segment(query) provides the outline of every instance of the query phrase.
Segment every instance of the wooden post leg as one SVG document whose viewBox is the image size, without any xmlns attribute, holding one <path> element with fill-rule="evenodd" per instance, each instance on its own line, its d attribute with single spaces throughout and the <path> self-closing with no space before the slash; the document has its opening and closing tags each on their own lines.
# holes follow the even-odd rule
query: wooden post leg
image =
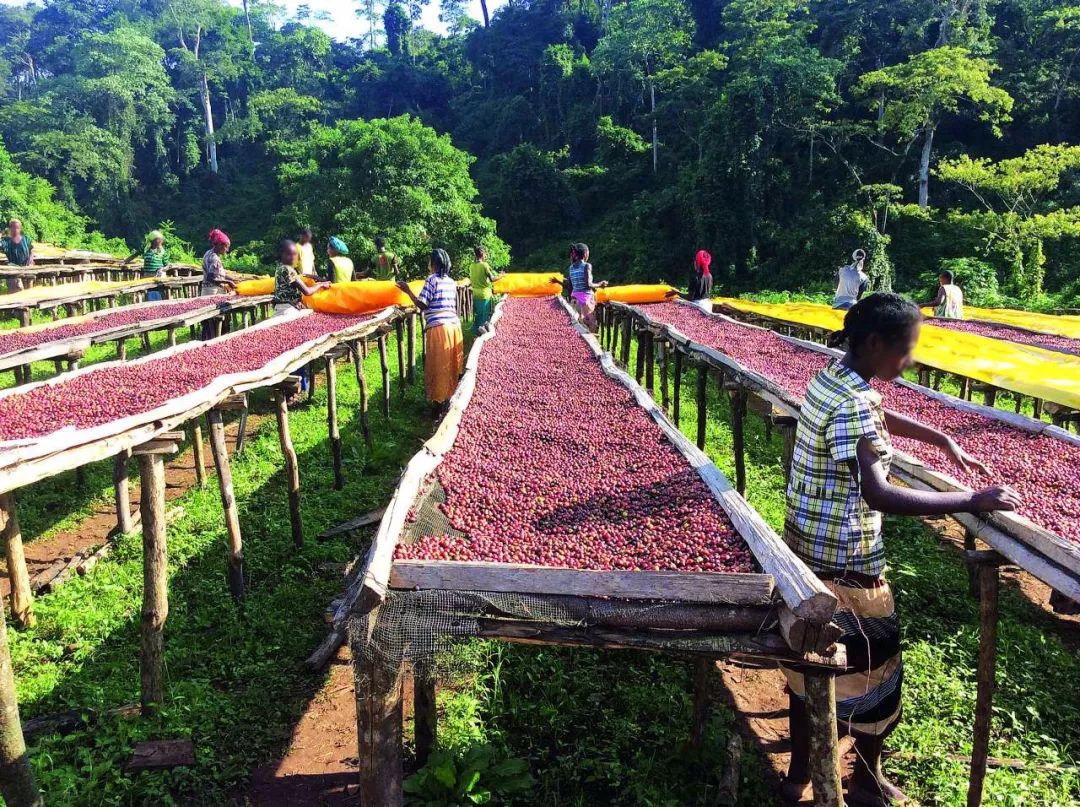
<svg viewBox="0 0 1080 807">
<path fill-rule="evenodd" d="M 636 334 L 637 349 L 635 359 L 635 379 L 639 385 L 642 383 L 644 375 L 646 351 L 645 346 L 645 340 L 646 338 L 644 330 L 638 330 Z"/>
<path fill-rule="evenodd" d="M 303 543 L 303 536 L 300 503 L 300 493 L 298 459 L 292 443 L 288 418 L 288 407 L 286 395 L 282 390 L 275 390 L 276 417 L 278 426 L 280 442 L 285 461 L 288 486 L 289 507 L 293 541 L 296 547 L 301 547 Z"/>
<path fill-rule="evenodd" d="M 227 568 L 230 592 L 237 602 L 242 601 L 245 595 L 245 586 L 243 566 L 242 540 L 228 454 L 224 423 L 220 410 L 210 410 L 207 414 L 208 427 L 213 458 L 217 472 L 228 538 Z"/>
<path fill-rule="evenodd" d="M 177 342 L 176 335 L 176 327 L 169 327 L 167 330 L 167 346 L 171 348 L 176 346 Z"/>
<path fill-rule="evenodd" d="M 360 345 L 352 344 L 352 350 L 355 372 L 359 389 L 360 405 L 360 424 L 365 444 L 370 450 L 371 444 L 371 435 L 368 414 L 368 386 L 363 363 L 364 347 L 362 342 Z"/>
<path fill-rule="evenodd" d="M 378 346 L 382 378 L 382 408 L 383 416 L 388 419 L 390 411 L 390 373 L 387 356 L 387 339 L 385 334 L 381 334 L 378 338 Z"/>
<path fill-rule="evenodd" d="M 699 449 L 704 449 L 706 440 L 706 431 L 707 413 L 706 400 L 708 373 L 708 367 L 703 364 L 699 366 L 698 372 L 696 393 L 697 413 L 697 445 Z"/>
<path fill-rule="evenodd" d="M 326 362 L 327 394 L 327 409 L 328 429 L 330 441 L 334 476 L 334 490 L 342 490 L 344 486 L 344 480 L 342 468 L 342 444 L 338 421 L 336 389 L 336 365 L 334 357 L 327 357 Z"/>
<path fill-rule="evenodd" d="M 987 386 L 984 393 L 984 402 L 985 406 L 993 408 L 996 404 L 997 388 L 993 386 Z"/>
<path fill-rule="evenodd" d="M 660 370 L 661 404 L 664 411 L 668 412 L 670 403 L 668 383 L 669 379 L 669 372 L 668 361 L 669 351 L 665 342 L 661 340 L 657 345 L 657 354 Z"/>
<path fill-rule="evenodd" d="M 810 758 L 810 771 L 813 788 L 815 807 L 844 807 L 839 760 L 834 676 L 817 672 L 806 672 L 804 677 L 805 685 L 805 700 L 809 724 Z"/>
<path fill-rule="evenodd" d="M 247 434 L 247 423 L 249 411 L 246 405 L 240 411 L 238 421 L 237 436 L 236 434 L 234 453 L 240 454 L 243 450 Z M 313 370 L 311 371 L 312 377 L 314 376 Z"/>
<path fill-rule="evenodd" d="M 745 438 L 744 431 L 747 401 L 745 388 L 740 386 L 731 392 L 731 410 L 736 476 L 736 488 L 740 495 L 745 495 L 746 487 L 745 446 Z"/>
<path fill-rule="evenodd" d="M 423 766 L 436 745 L 437 731 L 436 689 L 434 678 L 422 675 L 414 676 L 414 730 L 417 766 Z"/>
<path fill-rule="evenodd" d="M 406 369 L 404 337 L 404 322 L 399 318 L 394 322 L 397 350 L 397 364 L 399 380 L 399 395 L 404 398 L 406 386 Z"/>
<path fill-rule="evenodd" d="M 655 335 L 650 331 L 643 332 L 645 348 L 645 385 L 650 394 L 654 394 L 655 386 Z"/>
<path fill-rule="evenodd" d="M 193 461 L 197 485 L 201 487 L 205 484 L 205 456 L 202 429 L 198 421 L 192 421 L 190 431 L 190 436 L 193 452 Z"/>
<path fill-rule="evenodd" d="M 416 372 L 416 361 L 417 313 L 412 311 L 408 316 L 407 323 L 407 381 L 410 385 L 415 382 Z"/>
<path fill-rule="evenodd" d="M 712 676 L 715 670 L 715 661 L 708 658 L 701 658 L 696 660 L 693 680 L 694 694 L 693 715 L 690 738 L 690 746 L 695 749 L 700 748 L 703 741 L 711 706 L 711 694 Z"/>
<path fill-rule="evenodd" d="M 113 479 L 117 516 L 117 533 L 123 535 L 132 531 L 133 526 L 128 485 L 128 461 L 131 455 L 130 449 L 126 449 L 114 456 Z"/>
<path fill-rule="evenodd" d="M 149 453 L 138 455 L 141 489 L 140 507 L 142 518 L 143 544 L 143 600 L 141 618 L 141 702 L 143 714 L 152 714 L 164 701 L 164 626 L 168 613 L 166 524 L 165 515 L 165 479 L 163 454 Z"/>
<path fill-rule="evenodd" d="M 785 477 L 785 482 L 789 482 L 791 473 L 797 430 L 797 422 L 785 420 L 777 422 L 777 427 L 780 431 L 783 444 L 782 447 L 782 461 Z"/>
<path fill-rule="evenodd" d="M 682 352 L 677 348 L 673 348 L 674 352 L 673 383 L 673 409 L 672 407 L 673 420 L 677 428 L 680 426 L 681 406 L 682 363 Z"/>
<path fill-rule="evenodd" d="M 0 794 L 10 807 L 39 807 L 43 802 L 37 788 L 28 759 L 21 724 L 7 633 L 6 621 L 3 609 L 0 606 Z"/>
<path fill-rule="evenodd" d="M 125 361 L 127 357 L 126 343 L 126 339 L 118 339 L 116 343 L 116 358 L 121 361 Z"/>
<path fill-rule="evenodd" d="M 143 332 L 141 335 L 141 339 L 144 351 L 148 353 L 151 349 L 150 332 Z"/>
<path fill-rule="evenodd" d="M 624 317 L 623 324 L 622 355 L 622 362 L 624 369 L 629 369 L 630 346 L 631 340 L 632 326 L 631 317 L 628 315 Z"/>
<path fill-rule="evenodd" d="M 611 318 L 612 320 L 609 325 L 609 351 L 613 358 L 617 361 L 619 355 L 618 351 L 619 335 L 621 327 L 621 321 L 617 313 L 612 310 Z"/>
<path fill-rule="evenodd" d="M 360 780 L 360 803 L 366 807 L 399 807 L 402 803 L 402 717 L 401 676 L 385 669 L 382 665 L 369 663 L 361 659 L 355 662 L 356 670 L 355 690 L 358 733 Z"/>
<path fill-rule="evenodd" d="M 7 566 L 11 589 L 10 596 L 10 603 L 13 620 L 18 627 L 32 626 L 35 622 L 32 606 L 32 592 L 24 552 L 20 528 L 17 515 L 15 498 L 12 492 L 0 494 L 0 526 L 4 540 Z"/>
<path fill-rule="evenodd" d="M 996 687 L 996 661 L 998 614 L 999 573 L 997 562 L 988 562 L 979 565 L 980 609 L 980 637 L 977 672 L 977 693 L 967 807 L 978 807 L 982 804 L 983 785 L 987 769 L 993 698 Z"/>
</svg>

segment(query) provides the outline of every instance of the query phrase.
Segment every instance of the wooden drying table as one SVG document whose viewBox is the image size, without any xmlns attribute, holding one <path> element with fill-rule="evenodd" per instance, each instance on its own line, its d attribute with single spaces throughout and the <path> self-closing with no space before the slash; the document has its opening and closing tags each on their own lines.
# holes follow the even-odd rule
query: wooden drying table
<svg viewBox="0 0 1080 807">
<path fill-rule="evenodd" d="M 706 393 L 710 375 L 717 376 L 722 387 L 732 398 L 732 428 L 739 489 L 745 484 L 745 452 L 742 422 L 748 410 L 762 415 L 768 429 L 779 428 L 783 437 L 783 465 L 789 475 L 801 401 L 779 385 L 714 348 L 696 343 L 673 327 L 649 318 L 647 308 L 615 303 L 600 307 L 601 339 L 625 363 L 629 360 L 631 339 L 636 339 L 638 375 L 645 375 L 650 386 L 658 347 L 663 357 L 671 357 L 674 368 L 675 421 L 679 420 L 678 405 L 684 367 L 697 366 L 697 445 L 704 446 L 706 418 Z M 987 761 L 996 650 L 998 567 L 1008 560 L 1074 601 L 1080 601 L 1080 546 L 1011 512 L 952 515 L 965 529 L 965 557 L 972 574 L 972 586 L 980 591 L 980 649 L 978 667 L 978 696 L 968 806 L 980 805 Z M 902 379 L 894 382 L 960 410 L 978 414 L 1023 430 L 1080 445 L 1080 438 L 1055 426 L 950 396 Z M 897 450 L 893 461 L 892 476 L 904 484 L 923 490 L 953 492 L 967 488 L 911 456 Z M 841 353 L 811 341 L 780 335 L 787 342 L 833 358 Z M 708 315 L 749 328 L 773 330 L 718 314 Z M 993 553 L 976 551 L 976 538 L 993 547 Z M 665 360 L 660 372 L 667 373 Z"/>
<path fill-rule="evenodd" d="M 22 327 L 29 326 L 33 310 L 51 312 L 54 320 L 59 318 L 62 309 L 69 317 L 84 312 L 88 307 L 92 310 L 98 310 L 103 307 L 114 307 L 121 296 L 130 295 L 138 302 L 142 301 L 148 292 L 161 291 L 165 299 L 176 298 L 190 298 L 198 295 L 201 278 L 195 277 L 162 279 L 152 284 L 134 280 L 128 285 L 77 294 L 65 293 L 63 285 L 55 287 L 55 295 L 16 300 L 4 301 L 4 295 L 0 295 L 0 314 L 17 317 Z"/>
<path fill-rule="evenodd" d="M 499 563 L 394 560 L 395 548 L 424 486 L 454 442 L 464 412 L 476 386 L 478 361 L 484 344 L 496 335 L 503 308 L 500 304 L 492 319 L 492 330 L 477 339 L 469 355 L 464 376 L 438 431 L 409 463 L 385 513 L 368 554 L 335 615 L 335 627 L 349 624 L 356 680 L 362 803 L 392 807 L 402 802 L 402 689 L 404 662 L 376 660 L 368 640 L 387 607 L 411 608 L 409 597 L 413 592 L 444 592 L 472 597 L 477 592 L 527 597 L 574 615 L 572 625 L 501 613 L 483 614 L 470 634 L 517 643 L 650 651 L 688 657 L 698 663 L 696 714 L 703 715 L 709 670 L 715 659 L 737 657 L 790 663 L 807 673 L 807 704 L 813 726 L 813 779 L 819 805 L 841 805 L 833 677 L 847 662 L 835 641 L 840 631 L 830 622 L 837 600 L 733 489 L 706 456 L 686 440 L 645 391 L 616 366 L 596 339 L 577 323 L 573 325 L 592 350 L 606 375 L 631 393 L 670 442 L 698 472 L 764 570 L 758 574 L 574 570 Z M 430 676 L 417 676 L 415 706 L 416 737 L 420 762 L 433 745 L 435 728 L 434 683 Z"/>
<path fill-rule="evenodd" d="M 949 375 L 953 376 L 959 381 L 961 398 L 970 402 L 976 392 L 983 392 L 985 406 L 993 407 L 999 391 L 1007 391 L 1014 397 L 1015 405 L 1014 410 L 1017 414 L 1021 412 L 1024 394 L 1005 387 L 999 387 L 976 380 L 951 370 L 944 370 L 919 363 L 915 365 L 919 385 L 939 391 L 944 378 Z M 790 322 L 759 313 L 751 313 L 727 305 L 717 304 L 724 314 L 737 321 L 760 326 L 792 338 L 824 345 L 832 331 L 826 328 Z M 1080 412 L 1061 405 L 1047 402 L 1039 398 L 1032 398 L 1035 420 L 1041 419 L 1044 413 L 1049 415 L 1052 424 L 1065 428 L 1070 423 L 1077 423 L 1076 429 L 1080 432 Z M 1014 326 L 1013 330 L 1025 330 Z"/>
<path fill-rule="evenodd" d="M 126 340 L 141 335 L 145 338 L 154 331 L 163 330 L 168 331 L 169 347 L 175 346 L 176 331 L 183 328 L 191 328 L 200 323 L 215 319 L 219 320 L 218 335 L 231 330 L 237 320 L 242 327 L 252 323 L 269 316 L 271 296 L 267 295 L 257 297 L 209 298 L 205 307 L 171 316 L 160 317 L 77 336 L 48 342 L 0 355 L 0 372 L 11 370 L 15 375 L 16 385 L 30 382 L 30 368 L 33 362 L 53 360 L 58 371 L 67 370 L 77 369 L 88 347 L 114 341 L 117 346 L 117 359 L 126 359 Z M 150 302 L 130 307 L 154 308 L 160 303 Z M 124 309 L 109 309 L 99 313 L 105 315 Z"/>
</svg>

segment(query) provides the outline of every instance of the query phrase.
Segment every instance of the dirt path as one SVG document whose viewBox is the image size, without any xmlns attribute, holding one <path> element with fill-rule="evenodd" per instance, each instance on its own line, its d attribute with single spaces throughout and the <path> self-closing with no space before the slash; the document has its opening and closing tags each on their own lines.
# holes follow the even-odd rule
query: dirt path
<svg viewBox="0 0 1080 807">
<path fill-rule="evenodd" d="M 111 496 L 98 504 L 90 515 L 71 529 L 62 531 L 42 540 L 27 541 L 24 547 L 28 570 L 31 579 L 61 558 L 69 560 L 77 553 L 88 554 L 108 541 L 117 524 L 115 506 Z M 193 449 L 189 448 L 166 463 L 166 500 L 170 501 L 180 498 L 196 483 Z M 207 436 L 204 429 L 204 454 L 207 484 L 216 484 L 216 476 Z M 6 561 L 0 556 L 0 596 L 7 597 L 11 591 L 7 573 Z M 140 497 L 137 473 L 133 473 L 130 494 L 132 513 L 138 512 Z M 250 437 L 268 415 L 249 415 L 246 434 Z M 233 449 L 239 423 L 234 420 L 226 425 L 228 447 Z"/>
<path fill-rule="evenodd" d="M 237 802 L 255 807 L 275 807 L 282 805 L 359 805 L 357 778 L 358 774 L 355 701 L 351 661 L 347 646 L 343 646 L 331 662 L 328 679 L 321 691 L 315 696 L 294 728 L 288 749 L 281 760 L 253 771 L 251 784 Z"/>
</svg>

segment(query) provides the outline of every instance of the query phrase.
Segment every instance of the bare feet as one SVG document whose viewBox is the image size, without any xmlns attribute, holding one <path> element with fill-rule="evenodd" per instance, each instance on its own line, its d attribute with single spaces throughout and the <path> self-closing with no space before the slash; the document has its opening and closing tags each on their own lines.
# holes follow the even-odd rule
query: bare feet
<svg viewBox="0 0 1080 807">
<path fill-rule="evenodd" d="M 856 782 L 854 778 L 849 781 L 846 799 L 847 803 L 855 807 L 889 807 L 908 804 L 909 800 L 903 792 L 889 781 L 880 771 L 875 780 Z"/>
</svg>

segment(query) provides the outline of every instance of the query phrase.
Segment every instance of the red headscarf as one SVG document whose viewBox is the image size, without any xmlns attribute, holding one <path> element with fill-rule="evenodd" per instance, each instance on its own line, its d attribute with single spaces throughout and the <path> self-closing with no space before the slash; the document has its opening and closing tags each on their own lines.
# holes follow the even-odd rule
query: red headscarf
<svg viewBox="0 0 1080 807">
<path fill-rule="evenodd" d="M 208 237 L 210 244 L 215 247 L 220 246 L 228 247 L 231 243 L 229 238 L 221 229 L 214 229 L 209 232 Z"/>
<path fill-rule="evenodd" d="M 709 252 L 705 250 L 699 250 L 696 255 L 695 260 L 696 267 L 700 270 L 703 275 L 710 275 L 710 267 L 712 258 Z"/>
</svg>

